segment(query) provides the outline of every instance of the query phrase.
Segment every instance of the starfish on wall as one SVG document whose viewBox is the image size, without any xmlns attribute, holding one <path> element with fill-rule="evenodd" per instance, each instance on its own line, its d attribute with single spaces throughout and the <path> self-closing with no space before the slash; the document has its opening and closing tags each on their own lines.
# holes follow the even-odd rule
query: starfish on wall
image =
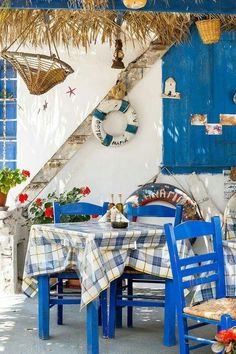
<svg viewBox="0 0 236 354">
<path fill-rule="evenodd" d="M 76 95 L 74 91 L 77 89 L 75 88 L 72 89 L 70 86 L 68 88 L 70 89 L 65 93 L 69 94 L 70 97 L 74 95 Z"/>
</svg>

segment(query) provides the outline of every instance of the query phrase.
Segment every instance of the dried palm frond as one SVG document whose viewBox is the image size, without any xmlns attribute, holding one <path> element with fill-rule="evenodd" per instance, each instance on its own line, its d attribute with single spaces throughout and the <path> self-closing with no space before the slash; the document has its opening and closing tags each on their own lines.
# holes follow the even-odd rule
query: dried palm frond
<svg viewBox="0 0 236 354">
<path fill-rule="evenodd" d="M 144 44 L 151 40 L 156 39 L 163 44 L 179 43 L 187 38 L 189 33 L 189 28 L 192 22 L 198 18 L 198 15 L 190 16 L 189 14 L 171 13 L 133 12 L 125 12 L 123 15 L 123 22 L 120 28 L 116 22 L 117 11 L 56 10 L 24 10 L 0 9 L 0 44 L 4 47 L 9 44 L 19 36 L 19 33 L 24 32 L 18 39 L 18 43 L 22 42 L 35 46 L 41 46 L 47 43 L 47 35 L 45 23 L 45 12 L 49 17 L 49 25 L 51 34 L 53 39 L 56 44 L 63 44 L 68 47 L 71 46 L 81 46 L 88 48 L 91 43 L 95 43 L 99 40 L 102 42 L 114 43 L 117 36 L 117 31 L 121 31 L 122 40 L 132 39 L 135 45 L 137 43 Z M 225 16 L 219 16 L 224 30 L 236 29 L 236 16 Z M 28 31 L 24 31 L 28 26 L 32 22 Z"/>
</svg>

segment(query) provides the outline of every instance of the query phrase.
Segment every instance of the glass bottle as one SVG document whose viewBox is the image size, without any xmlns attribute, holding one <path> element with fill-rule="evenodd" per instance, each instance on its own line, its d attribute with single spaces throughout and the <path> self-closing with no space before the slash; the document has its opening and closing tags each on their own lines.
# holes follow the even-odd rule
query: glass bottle
<svg viewBox="0 0 236 354">
<path fill-rule="evenodd" d="M 124 208 L 122 201 L 122 194 L 118 194 L 119 200 L 120 201 L 116 204 L 116 208 L 123 214 Z"/>
<path fill-rule="evenodd" d="M 114 205 L 115 207 L 114 198 L 114 194 L 111 194 L 111 201 L 108 206 L 108 209 L 111 209 Z"/>
</svg>

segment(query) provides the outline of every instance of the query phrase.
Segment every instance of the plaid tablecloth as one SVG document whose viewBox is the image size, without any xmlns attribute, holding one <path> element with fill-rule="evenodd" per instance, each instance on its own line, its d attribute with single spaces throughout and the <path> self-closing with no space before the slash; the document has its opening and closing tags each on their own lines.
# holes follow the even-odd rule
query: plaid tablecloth
<svg viewBox="0 0 236 354">
<path fill-rule="evenodd" d="M 229 297 L 236 297 L 236 238 L 229 240 L 223 240 L 224 265 L 225 274 L 226 296 Z M 196 287 L 193 291 L 193 304 L 211 299 L 215 296 L 215 283 L 203 285 Z"/>
<path fill-rule="evenodd" d="M 107 288 L 112 280 L 116 279 L 123 273 L 125 266 L 130 266 L 140 271 L 150 274 L 166 278 L 172 278 L 170 267 L 168 250 L 162 226 L 137 223 L 130 223 L 127 229 L 113 229 L 109 223 L 88 222 L 84 223 L 57 224 L 43 225 L 34 225 L 31 229 L 25 264 L 23 280 L 23 291 L 29 296 L 34 296 L 37 292 L 37 275 L 48 274 L 59 272 L 72 267 L 80 271 L 82 292 L 81 308 L 100 295 L 98 294 Z M 180 245 L 182 256 L 189 254 L 189 248 L 184 244 Z"/>
</svg>

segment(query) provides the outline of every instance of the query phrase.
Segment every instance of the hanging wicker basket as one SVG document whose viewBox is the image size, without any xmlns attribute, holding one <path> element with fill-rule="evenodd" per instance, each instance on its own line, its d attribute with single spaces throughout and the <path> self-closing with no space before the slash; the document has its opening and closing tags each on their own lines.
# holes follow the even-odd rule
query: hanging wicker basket
<svg viewBox="0 0 236 354">
<path fill-rule="evenodd" d="M 6 50 L 2 50 L 1 56 L 9 62 L 10 62 L 22 78 L 26 84 L 31 94 L 40 95 L 46 92 L 56 85 L 64 81 L 68 75 L 74 72 L 72 68 L 66 63 L 62 61 L 54 55 L 49 56 L 38 54 L 18 52 L 11 52 Z"/>
<path fill-rule="evenodd" d="M 200 20 L 196 22 L 196 25 L 200 36 L 204 44 L 211 44 L 216 43 L 219 41 L 221 33 L 221 26 L 220 19 L 209 19 L 205 20 Z"/>
</svg>

